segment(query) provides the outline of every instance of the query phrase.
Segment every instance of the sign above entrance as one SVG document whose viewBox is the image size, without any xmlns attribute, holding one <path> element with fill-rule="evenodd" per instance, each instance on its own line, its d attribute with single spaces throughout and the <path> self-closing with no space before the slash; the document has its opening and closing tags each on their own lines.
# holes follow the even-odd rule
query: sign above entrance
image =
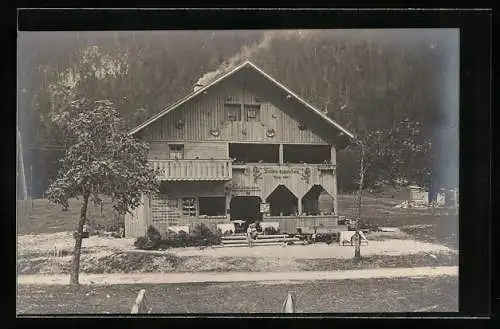
<svg viewBox="0 0 500 329">
<path fill-rule="evenodd" d="M 295 175 L 301 175 L 302 177 L 305 175 L 309 176 L 310 172 L 310 168 L 278 168 L 274 167 L 274 168 L 259 167 L 255 166 L 251 171 L 255 181 L 262 179 L 266 176 L 271 176 L 276 179 L 287 179 Z"/>
</svg>

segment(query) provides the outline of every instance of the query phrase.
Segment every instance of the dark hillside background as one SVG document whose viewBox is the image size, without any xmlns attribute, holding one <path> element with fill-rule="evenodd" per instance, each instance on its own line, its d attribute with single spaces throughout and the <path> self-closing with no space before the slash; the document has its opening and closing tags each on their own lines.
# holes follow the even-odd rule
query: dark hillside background
<svg viewBox="0 0 500 329">
<path fill-rule="evenodd" d="M 33 197 L 40 197 L 45 190 L 49 179 L 55 174 L 62 136 L 49 124 L 48 115 L 63 108 L 73 99 L 83 96 L 95 99 L 109 99 L 117 104 L 129 127 L 133 127 L 178 99 L 191 92 L 195 83 L 207 73 L 209 79 L 245 59 L 250 60 L 315 106 L 327 112 L 329 116 L 355 133 L 362 136 L 379 129 L 386 129 L 405 119 L 419 123 L 422 131 L 421 137 L 432 140 L 432 153 L 426 160 L 432 165 L 432 185 L 452 187 L 458 186 L 458 32 L 453 30 L 420 30 L 372 30 L 242 31 L 74 32 L 20 32 L 18 38 L 18 123 L 22 136 L 26 175 Z M 356 150 L 350 149 L 338 154 L 339 189 L 347 191 L 355 188 L 356 174 Z"/>
</svg>

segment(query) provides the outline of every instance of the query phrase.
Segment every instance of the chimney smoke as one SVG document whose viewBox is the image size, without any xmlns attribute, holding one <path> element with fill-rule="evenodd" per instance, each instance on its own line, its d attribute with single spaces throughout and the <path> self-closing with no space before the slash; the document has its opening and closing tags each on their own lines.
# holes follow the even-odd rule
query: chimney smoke
<svg viewBox="0 0 500 329">
<path fill-rule="evenodd" d="M 196 91 L 203 87 L 204 85 L 201 84 L 197 82 L 197 83 L 194 84 L 194 91 Z"/>
<path fill-rule="evenodd" d="M 195 85 L 195 90 L 197 85 L 205 85 L 216 78 L 216 77 L 229 71 L 236 66 L 245 60 L 247 60 L 258 51 L 264 49 L 268 48 L 271 40 L 275 37 L 276 31 L 269 31 L 264 33 L 263 39 L 251 46 L 244 45 L 239 52 L 232 56 L 229 60 L 225 61 L 215 70 L 207 73 L 199 79 Z"/>
<path fill-rule="evenodd" d="M 245 44 L 238 53 L 232 56 L 229 60 L 225 61 L 215 70 L 207 73 L 200 78 L 196 83 L 194 87 L 195 91 L 211 82 L 217 77 L 227 72 L 244 61 L 248 60 L 262 50 L 268 49 L 272 40 L 279 35 L 283 38 L 287 40 L 293 37 L 297 37 L 301 39 L 312 31 L 300 30 L 293 30 L 289 31 L 265 31 L 262 39 L 251 46 Z"/>
</svg>

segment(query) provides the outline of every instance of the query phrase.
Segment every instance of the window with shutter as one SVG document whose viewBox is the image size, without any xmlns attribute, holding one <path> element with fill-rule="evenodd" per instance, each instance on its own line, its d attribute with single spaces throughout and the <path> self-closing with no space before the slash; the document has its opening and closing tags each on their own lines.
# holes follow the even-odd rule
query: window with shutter
<svg viewBox="0 0 500 329">
<path fill-rule="evenodd" d="M 227 121 L 241 121 L 241 105 L 239 104 L 225 104 L 225 106 Z"/>
</svg>

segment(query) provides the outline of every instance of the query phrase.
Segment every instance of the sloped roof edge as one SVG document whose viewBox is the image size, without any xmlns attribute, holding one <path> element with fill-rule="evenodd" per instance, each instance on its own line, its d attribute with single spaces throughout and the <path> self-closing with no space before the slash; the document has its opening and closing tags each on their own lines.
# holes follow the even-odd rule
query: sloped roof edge
<svg viewBox="0 0 500 329">
<path fill-rule="evenodd" d="M 315 107 L 308 103 L 295 93 L 290 90 L 281 83 L 266 73 L 254 64 L 249 61 L 246 61 L 220 76 L 208 84 L 189 94 L 183 98 L 167 107 L 138 126 L 129 131 L 128 135 L 132 135 L 138 132 L 183 104 L 187 102 L 203 92 L 212 86 L 225 79 L 248 65 L 279 87 L 284 90 L 302 104 L 351 138 L 355 138 L 354 134 L 349 131 L 333 120 Z"/>
</svg>

